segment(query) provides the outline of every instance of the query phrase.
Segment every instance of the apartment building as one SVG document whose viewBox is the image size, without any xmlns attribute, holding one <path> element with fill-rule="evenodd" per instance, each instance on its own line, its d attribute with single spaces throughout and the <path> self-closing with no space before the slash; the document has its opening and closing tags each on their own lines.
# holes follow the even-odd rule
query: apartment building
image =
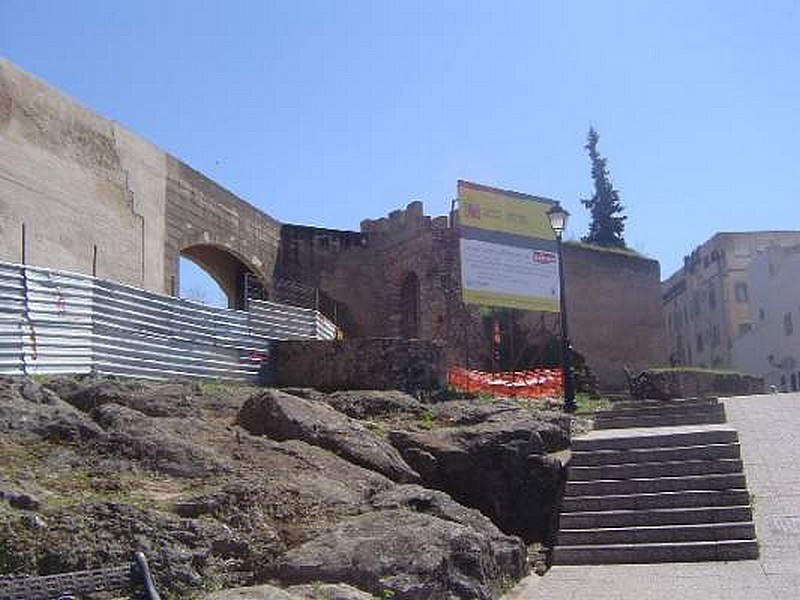
<svg viewBox="0 0 800 600">
<path fill-rule="evenodd" d="M 733 352 L 734 342 L 741 336 L 748 334 L 756 326 L 757 319 L 751 309 L 752 289 L 748 274 L 748 266 L 761 253 L 772 247 L 790 247 L 800 244 L 800 231 L 761 231 L 757 232 L 729 232 L 717 233 L 684 258 L 684 266 L 662 283 L 662 302 L 669 359 L 671 364 L 706 368 L 743 369 L 735 360 Z"/>
<path fill-rule="evenodd" d="M 766 385 L 784 391 L 800 391 L 800 244 L 792 247 L 771 247 L 754 258 L 748 268 L 748 283 L 750 291 L 750 306 L 754 324 L 750 332 L 734 339 L 732 351 L 733 362 L 741 370 L 754 373 L 764 377 Z"/>
</svg>

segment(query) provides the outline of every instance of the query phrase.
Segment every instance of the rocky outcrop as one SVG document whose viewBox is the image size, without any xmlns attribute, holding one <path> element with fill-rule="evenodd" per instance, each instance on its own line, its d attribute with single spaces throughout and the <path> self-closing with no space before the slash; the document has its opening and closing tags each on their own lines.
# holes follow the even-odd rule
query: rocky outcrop
<svg viewBox="0 0 800 600">
<path fill-rule="evenodd" d="M 202 600 L 350 600 L 374 600 L 376 597 L 346 584 L 329 584 L 318 582 L 313 584 L 293 586 L 286 590 L 270 585 L 264 585 L 223 590 L 205 596 Z"/>
<path fill-rule="evenodd" d="M 121 405 L 153 417 L 180 416 L 190 416 L 197 413 L 197 406 L 193 397 L 193 385 L 186 383 L 158 383 L 141 380 L 97 379 L 57 379 L 47 383 L 47 388 L 64 400 L 84 412 L 88 412 L 100 406 L 111 403 Z"/>
<path fill-rule="evenodd" d="M 518 534 L 527 541 L 551 542 L 555 531 L 556 502 L 565 483 L 566 471 L 563 462 L 566 457 L 556 454 L 569 445 L 569 421 L 554 413 L 535 413 L 510 403 L 487 407 L 464 406 L 459 404 L 440 410 L 436 422 L 446 425 L 427 431 L 391 431 L 389 438 L 410 465 L 421 474 L 423 485 L 447 492 L 464 505 L 476 508 L 489 517 L 505 532 Z"/>
<path fill-rule="evenodd" d="M 136 410 L 116 404 L 111 403 L 99 405 L 90 412 L 94 420 L 105 430 L 105 434 L 97 446 L 107 452 L 135 460 L 152 470 L 170 475 L 193 478 L 221 474 L 227 469 L 213 454 L 194 441 L 181 436 L 168 426 Z"/>
<path fill-rule="evenodd" d="M 258 586 L 235 588 L 218 591 L 203 597 L 203 600 L 299 600 L 301 598 L 282 589 L 271 585 L 260 585 Z"/>
<path fill-rule="evenodd" d="M 428 409 L 413 397 L 403 392 L 397 391 L 365 390 L 335 392 L 327 395 L 325 401 L 337 410 L 355 419 L 367 419 L 394 415 L 404 413 L 417 415 L 423 413 Z"/>
<path fill-rule="evenodd" d="M 462 524 L 414 511 L 396 509 L 378 511 L 343 520 L 325 533 L 283 555 L 272 573 L 284 582 L 335 581 L 350 583 L 380 597 L 389 589 L 398 600 L 427 598 L 488 599 L 499 593 L 504 577 L 519 578 L 523 573 L 522 568 L 514 573 L 505 573 L 498 563 L 490 537 Z M 524 556 L 523 545 L 519 542 L 519 556 Z"/>
<path fill-rule="evenodd" d="M 264 435 L 276 440 L 298 439 L 333 452 L 354 463 L 385 475 L 394 481 L 413 482 L 419 479 L 418 474 L 410 468 L 392 445 L 375 435 L 364 426 L 323 403 L 316 402 L 274 390 L 267 390 L 248 399 L 239 413 L 238 424 L 254 435 Z"/>
<path fill-rule="evenodd" d="M 52 392 L 30 380 L 24 380 L 8 378 L 0 378 L 0 433 L 14 439 L 33 441 L 44 439 L 53 441 L 74 442 L 91 440 L 101 435 L 102 431 L 88 416 L 69 405 Z"/>
<path fill-rule="evenodd" d="M 526 548 L 518 533 L 529 541 L 544 530 L 545 511 L 561 472 L 553 453 L 565 445 L 567 429 L 559 416 L 511 402 L 448 402 L 425 404 L 398 392 L 348 392 L 329 394 L 297 389 L 291 393 L 206 384 L 144 382 L 88 378 L 39 382 L 0 378 L 0 515 L 0 573 L 54 573 L 128 563 L 132 551 L 145 551 L 165 600 L 198 596 L 201 589 L 231 588 L 210 596 L 213 600 L 259 598 L 365 600 L 370 597 L 423 598 L 491 598 L 526 572 Z"/>
<path fill-rule="evenodd" d="M 0 538 L 3 543 L 4 560 L 0 564 L 6 571 L 51 574 L 128 563 L 132 552 L 144 551 L 163 588 L 172 594 L 185 597 L 189 591 L 203 586 L 203 574 L 210 560 L 224 560 L 224 556 L 218 555 L 211 549 L 232 534 L 213 521 L 184 521 L 174 515 L 160 511 L 140 508 L 126 502 L 89 502 L 72 509 L 66 507 L 50 510 L 43 515 L 17 514 L 5 520 L 0 531 Z"/>
</svg>

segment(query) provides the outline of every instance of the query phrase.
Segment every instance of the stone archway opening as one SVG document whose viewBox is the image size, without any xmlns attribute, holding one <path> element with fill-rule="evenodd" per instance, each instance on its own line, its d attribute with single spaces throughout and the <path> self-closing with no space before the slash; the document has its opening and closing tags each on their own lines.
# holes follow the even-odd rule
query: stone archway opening
<svg viewBox="0 0 800 600">
<path fill-rule="evenodd" d="M 420 337 L 420 285 L 418 276 L 413 272 L 409 272 L 404 277 L 401 285 L 400 296 L 400 336 L 407 339 L 414 338 Z"/>
<path fill-rule="evenodd" d="M 189 300 L 216 307 L 229 307 L 228 295 L 205 269 L 186 256 L 180 256 L 179 261 L 179 266 L 178 270 L 180 285 L 177 295 L 182 299 Z"/>
<path fill-rule="evenodd" d="M 242 310 L 246 308 L 248 299 L 266 299 L 266 287 L 258 274 L 236 255 L 226 249 L 211 245 L 192 245 L 180 251 L 180 260 L 188 260 L 199 268 L 215 285 L 217 289 L 209 289 L 208 296 L 215 295 L 218 299 L 220 291 L 226 300 L 217 303 L 229 308 Z M 176 292 L 182 296 L 189 287 L 179 280 Z M 216 302 L 205 302 L 212 305 Z M 189 298 L 202 300 L 201 298 Z"/>
</svg>

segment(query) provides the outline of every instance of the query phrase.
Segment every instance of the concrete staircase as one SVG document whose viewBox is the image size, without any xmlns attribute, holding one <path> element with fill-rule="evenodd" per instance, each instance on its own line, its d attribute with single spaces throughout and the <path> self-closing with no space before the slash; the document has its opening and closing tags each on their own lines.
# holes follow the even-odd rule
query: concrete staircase
<svg viewBox="0 0 800 600">
<path fill-rule="evenodd" d="M 713 399 L 696 400 L 619 402 L 610 410 L 595 416 L 595 431 L 573 441 L 568 483 L 560 517 L 560 528 L 553 558 L 555 565 L 580 564 L 675 562 L 752 559 L 758 556 L 752 513 L 741 460 L 737 432 L 725 424 L 724 406 Z"/>
</svg>

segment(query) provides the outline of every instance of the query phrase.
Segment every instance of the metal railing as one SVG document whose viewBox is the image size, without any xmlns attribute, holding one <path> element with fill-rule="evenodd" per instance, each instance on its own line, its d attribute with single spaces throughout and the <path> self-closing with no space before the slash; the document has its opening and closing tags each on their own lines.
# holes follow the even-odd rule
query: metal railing
<svg viewBox="0 0 800 600">
<path fill-rule="evenodd" d="M 271 341 L 290 339 L 334 339 L 337 328 L 318 311 L 262 301 L 251 301 L 249 311 L 238 311 L 208 306 L 78 274 L 0 262 L 0 375 L 92 373 L 147 378 L 198 377 L 252 382 L 258 378 L 261 364 L 269 358 Z"/>
</svg>

